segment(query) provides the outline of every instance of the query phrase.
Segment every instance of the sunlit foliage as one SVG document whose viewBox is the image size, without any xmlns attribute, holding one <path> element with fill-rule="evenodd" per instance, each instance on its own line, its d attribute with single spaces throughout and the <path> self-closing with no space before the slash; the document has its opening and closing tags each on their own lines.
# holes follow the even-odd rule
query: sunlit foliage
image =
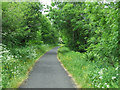
<svg viewBox="0 0 120 90">
<path fill-rule="evenodd" d="M 50 11 L 51 11 L 48 15 L 51 20 L 54 24 L 55 27 L 59 29 L 60 35 L 62 39 L 64 45 L 70 49 L 71 50 L 73 50 L 82 53 L 84 53 L 80 55 L 85 55 L 86 59 L 85 57 L 86 62 L 93 62 L 95 67 L 98 66 L 98 70 L 99 72 L 103 68 L 105 68 L 109 66 L 109 68 L 114 68 L 119 67 L 120 59 L 120 37 L 119 32 L 120 34 L 119 22 L 120 18 L 119 13 L 119 2 L 101 3 L 103 2 L 62 2 L 60 3 L 53 3 L 51 8 L 50 6 Z M 94 76 L 95 83 L 97 83 L 99 82 L 98 77 L 100 75 L 96 76 L 95 77 L 96 73 L 97 73 L 96 70 L 93 70 L 91 69 L 92 74 L 90 75 Z M 111 87 L 117 87 L 118 83 L 115 83 L 115 80 L 114 82 L 110 82 L 112 83 Z M 113 70 L 111 69 L 107 69 L 109 70 L 108 73 L 111 74 L 109 73 Z M 79 67 L 81 66 L 77 65 L 79 63 L 76 63 L 77 66 L 75 67 Z M 106 77 L 107 77 L 107 74 L 102 75 Z M 111 75 L 116 73 L 114 72 L 114 70 Z M 103 79 L 107 82 L 108 82 L 107 79 Z M 71 63 L 70 62 L 70 67 L 72 67 Z M 102 81 L 102 79 L 100 83 L 104 82 Z M 64 55 L 60 57 L 64 57 Z M 96 86 L 94 85 L 94 87 L 98 87 Z M 80 59 L 79 57 L 78 60 Z M 65 61 L 68 62 L 70 61 Z M 80 61 L 79 64 L 81 63 Z"/>
</svg>

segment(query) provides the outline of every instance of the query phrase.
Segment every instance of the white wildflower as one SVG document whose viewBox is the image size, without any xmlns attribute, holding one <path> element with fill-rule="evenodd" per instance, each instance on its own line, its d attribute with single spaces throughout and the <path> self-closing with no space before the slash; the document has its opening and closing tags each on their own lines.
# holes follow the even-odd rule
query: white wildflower
<svg viewBox="0 0 120 90">
<path fill-rule="evenodd" d="M 2 58 L 2 55 L 0 55 L 0 58 Z"/>
<path fill-rule="evenodd" d="M 104 88 L 103 86 L 102 88 Z"/>
<path fill-rule="evenodd" d="M 19 71 L 20 70 L 15 71 L 18 73 Z"/>
<path fill-rule="evenodd" d="M 112 79 L 115 79 L 117 77 L 112 77 Z"/>
<path fill-rule="evenodd" d="M 109 88 L 109 85 L 107 85 L 107 88 Z"/>
<path fill-rule="evenodd" d="M 115 74 L 118 76 L 120 74 Z"/>
<path fill-rule="evenodd" d="M 12 57 L 8 57 L 8 60 L 12 59 L 10 58 Z"/>
<path fill-rule="evenodd" d="M 98 71 L 99 75 L 101 75 L 103 74 L 102 68 L 99 73 Z"/>
<path fill-rule="evenodd" d="M 100 88 L 99 84 L 97 87 Z"/>
<path fill-rule="evenodd" d="M 16 70 L 16 67 L 15 68 Z"/>
<path fill-rule="evenodd" d="M 107 85 L 107 83 L 104 84 Z"/>
<path fill-rule="evenodd" d="M 13 58 L 15 56 L 12 55 L 11 57 Z"/>
<path fill-rule="evenodd" d="M 98 77 L 101 79 L 102 79 L 102 76 Z"/>
</svg>

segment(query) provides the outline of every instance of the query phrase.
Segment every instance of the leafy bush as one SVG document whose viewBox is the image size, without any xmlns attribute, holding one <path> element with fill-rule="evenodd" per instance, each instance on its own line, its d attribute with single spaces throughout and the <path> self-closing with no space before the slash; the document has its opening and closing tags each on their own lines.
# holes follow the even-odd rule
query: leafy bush
<svg viewBox="0 0 120 90">
<path fill-rule="evenodd" d="M 39 2 L 13 2 L 11 3 L 7 2 L 3 2 L 2 5 L 2 27 L 3 31 L 2 34 L 3 44 L 7 45 L 7 49 L 9 46 L 9 48 L 13 47 L 22 46 L 24 46 L 22 47 L 35 44 L 39 44 L 40 45 L 44 43 L 47 44 L 56 44 L 58 40 L 58 34 L 56 30 L 51 24 L 51 23 L 48 18 L 44 15 L 42 13 L 43 5 Z"/>
</svg>

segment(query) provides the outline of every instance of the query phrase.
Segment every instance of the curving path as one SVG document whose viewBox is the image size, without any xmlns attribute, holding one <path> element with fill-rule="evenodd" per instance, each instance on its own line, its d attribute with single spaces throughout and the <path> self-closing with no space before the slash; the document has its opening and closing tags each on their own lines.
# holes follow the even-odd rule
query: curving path
<svg viewBox="0 0 120 90">
<path fill-rule="evenodd" d="M 35 65 L 33 68 L 33 69 L 30 73 L 28 79 L 19 87 L 22 88 L 74 88 L 75 90 L 75 85 L 71 79 L 61 65 L 57 58 L 57 51 L 58 47 L 55 48 L 49 51 L 44 55 L 40 58 L 40 59 Z"/>
</svg>

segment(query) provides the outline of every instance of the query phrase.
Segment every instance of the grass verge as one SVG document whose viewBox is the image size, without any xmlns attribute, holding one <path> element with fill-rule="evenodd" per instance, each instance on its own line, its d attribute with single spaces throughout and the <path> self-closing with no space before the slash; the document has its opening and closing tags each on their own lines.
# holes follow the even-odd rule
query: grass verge
<svg viewBox="0 0 120 90">
<path fill-rule="evenodd" d="M 88 61 L 86 56 L 85 53 L 81 53 L 72 51 L 70 50 L 66 47 L 60 47 L 58 50 L 58 56 L 59 60 L 63 63 L 64 66 L 70 74 L 71 74 L 78 86 L 76 87 L 81 88 L 117 88 L 119 87 L 118 82 L 119 75 L 118 72 L 118 67 L 107 66 L 103 64 L 105 64 L 105 62 L 97 61 L 99 62 L 94 62 Z"/>
</svg>

